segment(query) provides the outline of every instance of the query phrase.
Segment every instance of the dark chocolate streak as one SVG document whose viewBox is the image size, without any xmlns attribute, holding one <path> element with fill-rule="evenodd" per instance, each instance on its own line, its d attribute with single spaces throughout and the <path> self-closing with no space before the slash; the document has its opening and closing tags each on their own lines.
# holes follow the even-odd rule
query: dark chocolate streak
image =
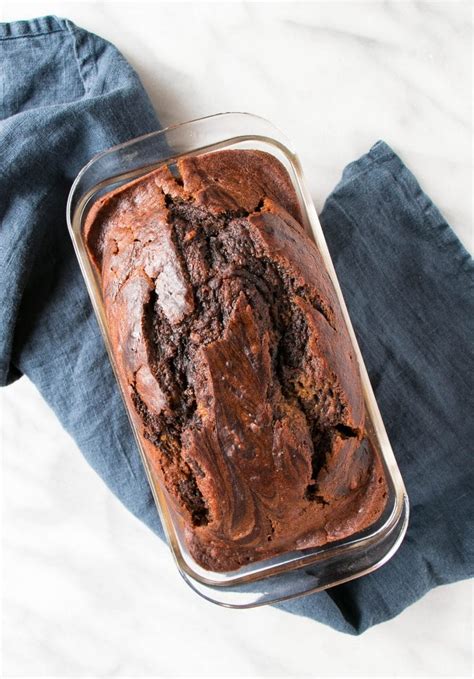
<svg viewBox="0 0 474 679">
<path fill-rule="evenodd" d="M 134 396 L 135 407 L 145 423 L 147 439 L 156 445 L 165 440 L 163 450 L 171 459 L 181 451 L 181 432 L 192 422 L 196 409 L 196 400 L 193 387 L 188 378 L 188 371 L 197 348 L 219 339 L 241 293 L 245 294 L 263 329 L 269 330 L 273 338 L 272 367 L 273 378 L 288 401 L 295 403 L 306 419 L 313 443 L 311 481 L 306 490 L 306 499 L 324 502 L 315 492 L 317 474 L 322 467 L 331 444 L 333 430 L 343 431 L 345 436 L 358 436 L 358 432 L 342 424 L 345 405 L 337 400 L 331 425 L 325 425 L 321 415 L 325 399 L 334 398 L 335 375 L 332 382 L 318 387 L 309 399 L 300 398 L 296 376 L 303 361 L 308 329 L 302 313 L 290 300 L 292 295 L 306 294 L 303 288 L 295 289 L 295 283 L 266 258 L 258 256 L 245 222 L 246 210 L 228 211 L 217 217 L 187 201 L 166 194 L 165 199 L 177 254 L 193 290 L 196 307 L 194 312 L 178 325 L 172 327 L 161 311 L 155 292 L 151 292 L 147 315 L 152 317 L 152 335 L 156 358 L 152 370 L 164 393 L 169 395 L 174 417 L 152 416 L 138 395 Z M 191 514 L 194 525 L 208 524 L 209 516 L 205 501 L 197 486 L 194 472 L 184 463 L 183 477 L 178 483 L 178 492 Z M 312 307 L 329 322 L 319 303 L 315 302 Z M 186 235 L 196 231 L 191 244 L 186 245 Z M 222 287 L 227 284 L 226 296 L 222 295 Z M 203 278 L 203 268 L 208 276 Z"/>
<path fill-rule="evenodd" d="M 286 176 L 277 162 L 252 152 L 222 152 L 179 163 L 171 175 L 161 171 L 106 199 L 89 220 L 88 243 L 90 254 L 101 272 L 105 303 L 121 374 L 144 439 L 146 454 L 185 521 L 187 545 L 196 560 L 206 568 L 225 571 L 286 550 L 316 546 L 351 534 L 371 524 L 384 508 L 386 489 L 381 466 L 365 434 L 363 401 L 358 373 L 335 294 L 318 252 L 294 217 L 300 216 Z"/>
</svg>

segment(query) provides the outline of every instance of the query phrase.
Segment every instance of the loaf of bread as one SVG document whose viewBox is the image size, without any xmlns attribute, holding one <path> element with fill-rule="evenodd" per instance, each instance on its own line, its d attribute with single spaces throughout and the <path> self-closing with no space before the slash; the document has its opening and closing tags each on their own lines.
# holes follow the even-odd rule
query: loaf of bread
<svg viewBox="0 0 474 679">
<path fill-rule="evenodd" d="M 101 285 L 109 334 L 120 379 L 150 466 L 182 520 L 188 551 L 201 566 L 212 571 L 231 571 L 249 563 L 287 552 L 320 546 L 364 530 L 379 517 L 386 503 L 387 487 L 382 465 L 367 435 L 364 402 L 357 364 L 336 294 L 317 247 L 303 227 L 297 196 L 285 168 L 270 154 L 248 150 L 228 150 L 183 158 L 175 165 L 156 170 L 100 198 L 90 210 L 83 230 L 86 246 Z"/>
</svg>

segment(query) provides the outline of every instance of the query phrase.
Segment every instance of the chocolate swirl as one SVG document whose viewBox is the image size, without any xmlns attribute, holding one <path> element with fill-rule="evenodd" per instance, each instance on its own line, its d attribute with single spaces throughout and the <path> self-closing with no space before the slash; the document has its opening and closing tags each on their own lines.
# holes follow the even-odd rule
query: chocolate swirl
<svg viewBox="0 0 474 679">
<path fill-rule="evenodd" d="M 297 198 L 286 171 L 274 157 L 255 151 L 222 151 L 180 161 L 177 167 L 160 169 L 101 198 L 91 209 L 84 229 L 88 249 L 100 275 L 108 324 L 120 375 L 149 460 L 186 524 L 186 538 L 193 557 L 205 568 L 222 572 L 286 551 L 322 545 L 366 528 L 381 514 L 386 501 L 386 485 L 382 467 L 365 433 L 365 413 L 359 374 L 337 298 L 317 248 L 302 227 Z"/>
</svg>

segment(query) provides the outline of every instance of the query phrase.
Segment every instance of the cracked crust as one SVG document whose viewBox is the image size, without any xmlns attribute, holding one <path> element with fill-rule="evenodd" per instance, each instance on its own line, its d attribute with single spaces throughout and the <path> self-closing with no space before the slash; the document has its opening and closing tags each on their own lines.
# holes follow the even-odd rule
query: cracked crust
<svg viewBox="0 0 474 679">
<path fill-rule="evenodd" d="M 385 507 L 387 487 L 382 467 L 365 433 L 365 413 L 359 374 L 336 295 L 318 250 L 303 229 L 296 194 L 282 165 L 274 157 L 258 151 L 224 151 L 181 159 L 173 170 L 163 167 L 100 198 L 89 212 L 84 231 L 87 249 L 100 277 L 110 336 L 121 380 L 149 462 L 185 523 L 188 548 L 202 567 L 222 572 L 287 551 L 322 545 L 365 529 L 377 519 Z"/>
</svg>

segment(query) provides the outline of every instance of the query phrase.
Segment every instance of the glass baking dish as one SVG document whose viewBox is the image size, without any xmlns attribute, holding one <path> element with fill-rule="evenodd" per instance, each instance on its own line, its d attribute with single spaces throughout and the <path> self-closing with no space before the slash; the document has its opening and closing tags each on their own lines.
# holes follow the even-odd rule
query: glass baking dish
<svg viewBox="0 0 474 679">
<path fill-rule="evenodd" d="M 165 164 L 171 165 L 182 156 L 197 155 L 223 149 L 254 149 L 273 154 L 284 166 L 290 175 L 300 204 L 304 225 L 311 235 L 320 251 L 335 288 L 350 335 L 360 371 L 367 414 L 367 432 L 383 465 L 388 487 L 387 505 L 379 519 L 363 532 L 320 547 L 285 553 L 273 558 L 255 562 L 238 570 L 225 573 L 208 571 L 195 562 L 185 546 L 182 520 L 169 501 L 160 479 L 156 478 L 148 462 L 130 412 L 129 417 L 160 517 L 173 555 L 181 575 L 194 590 L 210 601 L 229 607 L 244 608 L 280 601 L 327 588 L 367 574 L 384 564 L 397 550 L 406 532 L 409 510 L 407 494 L 385 430 L 346 308 L 320 224 L 303 176 L 299 161 L 286 137 L 266 120 L 246 113 L 223 113 L 180 124 L 134 139 L 97 155 L 79 173 L 70 191 L 67 207 L 68 227 L 116 377 L 118 373 L 110 345 L 100 286 L 88 257 L 82 235 L 84 222 L 91 206 L 102 195 Z M 116 378 L 123 396 L 123 389 Z"/>
</svg>

